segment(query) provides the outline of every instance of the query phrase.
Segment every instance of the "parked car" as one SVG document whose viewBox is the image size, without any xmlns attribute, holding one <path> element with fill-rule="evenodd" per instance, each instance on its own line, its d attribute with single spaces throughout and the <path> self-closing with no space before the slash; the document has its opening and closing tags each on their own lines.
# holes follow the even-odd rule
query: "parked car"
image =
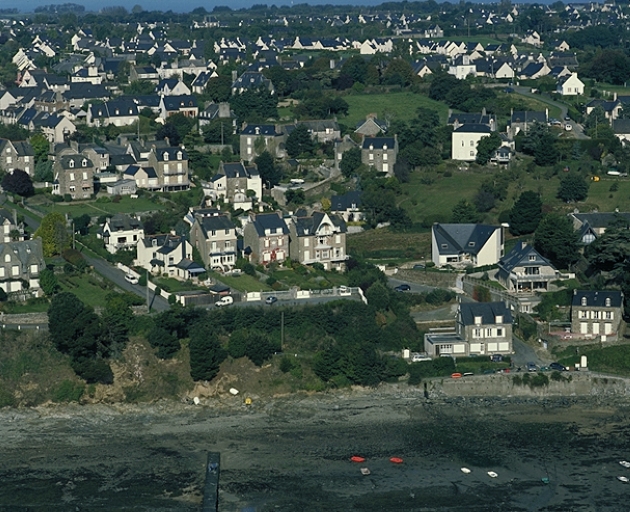
<svg viewBox="0 0 630 512">
<path fill-rule="evenodd" d="M 532 372 L 536 372 L 538 369 L 536 364 L 532 362 L 528 362 L 527 365 L 527 371 Z"/>
<path fill-rule="evenodd" d="M 217 307 L 222 307 L 232 305 L 234 301 L 232 296 L 224 296 L 215 303 L 216 308 Z"/>
<path fill-rule="evenodd" d="M 414 270 L 421 270 L 425 269 L 425 265 L 423 264 L 414 264 L 412 268 Z"/>
<path fill-rule="evenodd" d="M 568 123 L 566 123 L 565 126 L 565 131 L 571 131 L 572 129 L 572 125 Z"/>
<path fill-rule="evenodd" d="M 394 287 L 395 291 L 401 292 L 410 291 L 411 289 L 410 285 L 405 283 L 404 283 Z"/>
<path fill-rule="evenodd" d="M 566 367 L 561 364 L 557 362 L 552 362 L 549 366 L 550 369 L 556 371 L 566 371 L 567 369 Z"/>
<path fill-rule="evenodd" d="M 277 297 L 275 296 L 269 296 L 265 299 L 265 303 L 269 305 L 271 305 L 278 301 Z"/>
<path fill-rule="evenodd" d="M 426 354 L 418 353 L 413 353 L 411 359 L 412 363 L 413 362 L 432 361 L 431 357 Z"/>
<path fill-rule="evenodd" d="M 139 283 L 138 277 L 132 274 L 126 274 L 125 276 L 125 280 L 131 284 L 132 284 L 134 285 Z"/>
</svg>

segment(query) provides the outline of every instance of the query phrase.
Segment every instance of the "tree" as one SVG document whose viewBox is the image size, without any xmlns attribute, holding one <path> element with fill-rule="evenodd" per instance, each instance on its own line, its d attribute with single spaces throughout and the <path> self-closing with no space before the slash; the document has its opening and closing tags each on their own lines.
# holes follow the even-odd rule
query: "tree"
<svg viewBox="0 0 630 512">
<path fill-rule="evenodd" d="M 91 221 L 91 217 L 87 214 L 82 214 L 81 216 L 75 217 L 73 219 L 74 228 L 77 232 L 83 236 L 87 235 L 89 230 L 89 226 Z"/>
<path fill-rule="evenodd" d="M 35 154 L 35 162 L 38 163 L 42 161 L 47 161 L 48 157 L 48 153 L 50 148 L 50 144 L 47 138 L 39 133 L 34 135 L 30 138 L 30 142 Z"/>
<path fill-rule="evenodd" d="M 64 248 L 68 246 L 69 242 L 69 238 L 66 228 L 66 220 L 62 213 L 57 212 L 53 212 L 48 214 L 43 218 L 41 223 L 34 235 L 36 237 L 41 237 L 44 255 L 46 257 L 50 257 L 60 253 Z"/>
<path fill-rule="evenodd" d="M 478 221 L 479 215 L 474 205 L 470 203 L 464 199 L 461 199 L 455 206 L 452 211 L 452 223 L 475 223 Z"/>
<path fill-rule="evenodd" d="M 501 145 L 501 139 L 497 132 L 491 132 L 490 136 L 481 138 L 478 143 L 477 147 L 477 151 L 476 162 L 481 165 L 484 165 L 488 163 L 496 151 Z"/>
<path fill-rule="evenodd" d="M 41 288 L 47 296 L 51 296 L 55 294 L 59 288 L 59 284 L 57 279 L 53 271 L 47 268 L 40 271 L 40 286 Z"/>
<path fill-rule="evenodd" d="M 255 160 L 255 162 L 263 184 L 268 183 L 273 186 L 279 183 L 281 178 L 281 173 L 275 164 L 273 156 L 265 149 Z"/>
<path fill-rule="evenodd" d="M 361 149 L 357 147 L 353 147 L 343 153 L 342 158 L 340 162 L 340 169 L 342 173 L 345 177 L 351 177 L 354 173 L 361 165 Z"/>
<path fill-rule="evenodd" d="M 299 124 L 290 134 L 287 138 L 286 145 L 287 154 L 292 158 L 298 157 L 299 155 L 306 154 L 311 154 L 315 148 L 315 144 L 306 126 L 307 125 Z"/>
<path fill-rule="evenodd" d="M 542 202 L 539 195 L 532 191 L 525 191 L 520 196 L 509 213 L 510 231 L 513 235 L 518 236 L 533 233 L 537 228 L 542 216 Z"/>
<path fill-rule="evenodd" d="M 148 338 L 151 344 L 151 346 L 158 349 L 157 356 L 162 359 L 169 359 L 173 357 L 181 347 L 179 339 L 174 334 L 159 326 L 155 326 L 149 333 Z"/>
<path fill-rule="evenodd" d="M 230 76 L 226 75 L 221 75 L 208 81 L 205 92 L 209 95 L 210 99 L 216 103 L 225 102 L 229 100 L 231 95 L 231 89 L 232 81 Z"/>
<path fill-rule="evenodd" d="M 558 160 L 560 156 L 556 147 L 556 137 L 550 133 L 546 133 L 541 138 L 534 151 L 534 161 L 536 165 L 543 166 L 549 166 L 555 164 Z"/>
<path fill-rule="evenodd" d="M 561 181 L 557 193 L 557 197 L 568 203 L 571 202 L 584 200 L 588 194 L 589 184 L 584 177 L 576 173 L 572 172 L 565 176 Z"/>
<path fill-rule="evenodd" d="M 218 340 L 212 324 L 206 321 L 196 323 L 196 325 L 191 330 L 189 347 L 190 351 L 190 358 L 191 376 L 195 381 L 204 380 L 211 380 L 219 373 L 220 365 L 225 359 L 227 354 L 221 345 Z"/>
<path fill-rule="evenodd" d="M 194 120 L 178 113 L 169 117 L 168 122 L 159 128 L 156 134 L 156 138 L 161 139 L 168 138 L 170 146 L 179 146 L 181 142 L 191 131 L 195 122 Z"/>
<path fill-rule="evenodd" d="M 110 352 L 116 353 L 120 353 L 128 340 L 128 333 L 134 318 L 130 303 L 124 295 L 116 293 L 109 295 L 106 299 L 105 308 L 101 317 L 103 328 L 102 335 L 104 339 L 103 343 L 107 346 Z"/>
<path fill-rule="evenodd" d="M 285 193 L 286 202 L 289 204 L 299 205 L 304 203 L 306 199 L 304 191 L 301 189 L 288 189 Z"/>
<path fill-rule="evenodd" d="M 16 169 L 11 172 L 5 174 L 1 184 L 3 189 L 9 192 L 17 194 L 23 197 L 28 197 L 34 195 L 34 189 L 32 181 L 29 175 L 25 172 L 19 169 Z"/>
<path fill-rule="evenodd" d="M 560 268 L 567 268 L 579 259 L 578 245 L 579 237 L 578 233 L 573 229 L 573 225 L 568 216 L 558 214 L 554 213 L 550 213 L 543 217 L 538 226 L 535 232 L 534 239 L 534 247 L 545 257 L 549 259 L 552 263 Z"/>
<path fill-rule="evenodd" d="M 382 81 L 383 84 L 392 85 L 398 85 L 405 87 L 411 84 L 414 75 L 413 70 L 408 61 L 398 58 L 391 60 L 383 74 Z"/>
</svg>

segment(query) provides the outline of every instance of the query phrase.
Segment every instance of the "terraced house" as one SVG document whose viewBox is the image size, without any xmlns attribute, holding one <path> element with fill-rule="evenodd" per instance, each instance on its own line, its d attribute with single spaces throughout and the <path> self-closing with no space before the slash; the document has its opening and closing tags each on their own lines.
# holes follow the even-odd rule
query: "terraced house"
<svg viewBox="0 0 630 512">
<path fill-rule="evenodd" d="M 148 167 L 153 168 L 157 176 L 158 187 L 164 192 L 186 190 L 190 187 L 188 165 L 188 156 L 184 148 L 180 147 L 173 147 L 157 148 L 153 147 L 149 153 L 148 158 Z"/>
<path fill-rule="evenodd" d="M 571 308 L 571 333 L 575 338 L 596 339 L 603 341 L 614 341 L 618 339 L 619 333 L 619 327 L 622 319 L 624 294 L 620 291 L 586 291 L 574 290 Z"/>
<path fill-rule="evenodd" d="M 213 212 L 208 212 L 208 214 L 196 214 L 190 233 L 191 243 L 198 249 L 205 264 L 208 269 L 223 271 L 231 270 L 234 266 L 236 262 L 237 252 L 237 241 L 236 228 L 229 217 L 225 215 Z"/>
<path fill-rule="evenodd" d="M 94 193 L 94 165 L 91 160 L 80 154 L 71 154 L 59 157 L 55 162 L 53 166 L 54 180 L 52 193 L 63 196 L 68 195 L 75 199 L 89 199 Z"/>
</svg>

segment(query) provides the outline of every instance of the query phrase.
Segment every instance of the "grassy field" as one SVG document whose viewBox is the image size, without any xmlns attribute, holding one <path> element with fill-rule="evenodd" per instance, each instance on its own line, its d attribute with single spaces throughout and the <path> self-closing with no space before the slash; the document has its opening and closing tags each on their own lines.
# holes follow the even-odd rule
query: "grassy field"
<svg viewBox="0 0 630 512">
<path fill-rule="evenodd" d="M 347 248 L 348 254 L 372 259 L 385 260 L 390 258 L 395 261 L 410 260 L 420 260 L 431 257 L 431 236 L 429 232 L 417 233 L 404 233 L 392 232 L 388 229 L 366 230 L 362 233 L 349 235 L 347 239 Z"/>
<path fill-rule="evenodd" d="M 72 275 L 61 275 L 58 277 L 61 291 L 67 291 L 76 295 L 81 301 L 90 306 L 95 307 L 104 305 L 105 296 L 109 293 L 114 290 L 114 285 L 108 281 L 96 276 L 88 274 L 74 274 Z"/>
<path fill-rule="evenodd" d="M 340 122 L 348 126 L 353 127 L 360 121 L 365 119 L 367 114 L 374 113 L 381 119 L 396 119 L 409 120 L 414 118 L 418 106 L 435 110 L 439 113 L 441 122 L 446 123 L 448 112 L 448 107 L 444 104 L 430 99 L 425 96 L 408 92 L 391 92 L 393 93 L 354 95 L 343 96 L 350 106 L 348 116 L 340 119 Z"/>
<path fill-rule="evenodd" d="M 544 111 L 547 107 L 549 110 L 549 118 L 561 119 L 562 117 L 560 108 L 554 104 L 549 100 L 541 96 L 540 99 L 535 99 L 515 92 L 511 94 L 518 98 L 518 100 L 522 102 L 526 105 L 528 110 L 535 111 Z"/>
<path fill-rule="evenodd" d="M 33 201 L 29 205 L 45 214 L 52 212 L 58 212 L 75 217 L 85 214 L 92 216 L 96 216 L 119 213 L 132 213 L 159 210 L 165 208 L 161 205 L 153 202 L 147 198 L 139 197 L 135 199 L 125 196 L 118 203 L 110 202 L 87 201 L 68 204 L 61 204 L 50 202 L 37 204 Z"/>
<path fill-rule="evenodd" d="M 252 276 L 246 274 L 242 274 L 238 276 L 230 276 L 218 274 L 214 272 L 209 272 L 210 276 L 222 282 L 231 288 L 243 292 L 271 291 L 273 289 L 263 282 Z"/>
</svg>

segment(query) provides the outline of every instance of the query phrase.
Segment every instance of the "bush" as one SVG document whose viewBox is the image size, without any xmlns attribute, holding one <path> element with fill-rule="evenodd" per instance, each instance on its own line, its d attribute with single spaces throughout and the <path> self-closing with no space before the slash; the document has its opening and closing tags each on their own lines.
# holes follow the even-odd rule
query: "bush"
<svg viewBox="0 0 630 512">
<path fill-rule="evenodd" d="M 85 265 L 85 260 L 82 254 L 78 250 L 70 248 L 65 248 L 67 249 L 62 250 L 62 257 L 67 261 L 79 269 L 82 264 Z"/>
<path fill-rule="evenodd" d="M 85 386 L 83 383 L 69 380 L 64 380 L 55 391 L 53 395 L 53 401 L 58 402 L 78 402 L 82 396 L 85 390 Z"/>
<path fill-rule="evenodd" d="M 287 373 L 292 370 L 294 366 L 293 361 L 290 357 L 286 356 L 285 356 L 281 359 L 279 367 L 280 369 L 283 373 Z"/>
<path fill-rule="evenodd" d="M 113 384 L 113 373 L 108 363 L 102 359 L 90 359 L 86 358 L 72 361 L 72 366 L 76 374 L 83 379 L 89 384 L 94 383 L 109 384 Z"/>
</svg>

